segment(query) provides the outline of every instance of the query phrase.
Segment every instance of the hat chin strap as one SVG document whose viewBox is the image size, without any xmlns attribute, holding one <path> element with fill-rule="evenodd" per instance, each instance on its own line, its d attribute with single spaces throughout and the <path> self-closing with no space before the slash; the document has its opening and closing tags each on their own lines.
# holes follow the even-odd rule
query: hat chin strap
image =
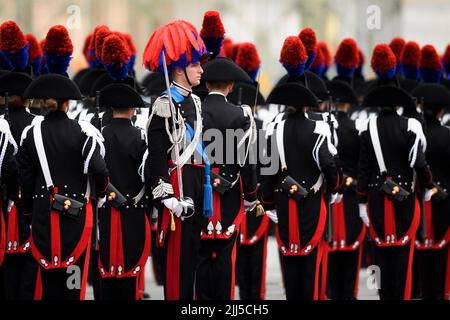
<svg viewBox="0 0 450 320">
<path fill-rule="evenodd" d="M 185 77 L 187 82 L 191 88 L 193 87 L 191 82 L 188 76 L 186 69 L 186 67 L 183 69 Z"/>
</svg>

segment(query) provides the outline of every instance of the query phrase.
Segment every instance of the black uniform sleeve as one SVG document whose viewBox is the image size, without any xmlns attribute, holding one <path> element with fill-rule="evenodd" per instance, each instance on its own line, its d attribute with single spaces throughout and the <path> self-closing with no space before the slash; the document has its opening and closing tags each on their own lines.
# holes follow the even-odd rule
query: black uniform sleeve
<svg viewBox="0 0 450 320">
<path fill-rule="evenodd" d="M 368 130 L 362 133 L 360 141 L 360 152 L 358 169 L 358 180 L 357 191 L 360 204 L 361 203 L 368 203 L 368 194 L 369 190 L 368 186 L 370 177 L 371 177 L 373 168 L 370 161 L 371 157 L 370 152 L 371 154 L 371 147 L 368 140 L 370 140 Z"/>
<path fill-rule="evenodd" d="M 100 147 L 96 146 L 94 151 L 90 159 L 88 167 L 88 174 L 91 175 L 95 183 L 97 195 L 103 195 L 106 191 L 107 187 L 109 183 L 109 173 L 105 161 L 102 157 L 100 153 Z M 92 138 L 87 138 L 88 140 L 85 147 L 83 151 L 83 160 L 86 161 L 87 159 L 93 143 L 95 143 Z"/>
<path fill-rule="evenodd" d="M 327 183 L 327 192 L 332 193 L 336 193 L 340 187 L 342 183 L 342 175 L 341 170 L 337 167 L 335 158 L 333 156 L 329 151 L 328 146 L 325 141 L 321 146 L 319 150 L 319 160 L 321 171 L 323 172 L 325 179 Z"/>
<path fill-rule="evenodd" d="M 278 176 L 279 171 L 280 173 L 280 166 L 276 174 L 268 174 L 265 169 L 267 169 L 271 165 L 269 161 L 269 163 L 261 166 L 261 187 L 260 185 L 261 202 L 266 210 L 271 210 L 275 209 L 275 202 L 274 191 L 276 187 L 276 183 Z M 268 138 L 267 145 L 267 153 L 270 152 L 272 143 L 275 136 L 273 135 Z M 275 156 L 268 154 L 267 156 L 272 159 Z"/>
<path fill-rule="evenodd" d="M 416 160 L 414 164 L 414 168 L 417 174 L 417 176 L 421 184 L 430 190 L 433 186 L 433 179 L 431 171 L 429 166 L 426 161 L 425 153 L 423 151 L 421 142 L 419 142 L 416 155 Z M 413 146 L 415 142 L 416 138 L 415 134 L 411 132 L 410 134 L 409 145 L 410 151 Z"/>
<path fill-rule="evenodd" d="M 256 164 L 252 164 L 250 160 L 251 159 L 250 154 L 252 148 L 256 148 L 256 144 L 252 146 L 249 146 L 250 149 L 244 165 L 240 170 L 243 184 L 244 199 L 251 202 L 257 200 L 257 183 Z M 241 126 L 245 132 L 250 128 L 250 119 L 244 118 Z M 246 150 L 248 143 L 249 137 L 241 147 L 242 150 L 238 150 L 237 152 L 243 154 Z"/>
<path fill-rule="evenodd" d="M 162 188 L 163 184 L 170 185 L 170 180 L 168 170 L 168 163 L 169 157 L 167 152 L 171 144 L 165 128 L 165 119 L 156 115 L 152 119 L 147 134 L 148 146 L 149 154 L 147 160 L 145 172 L 145 179 L 148 190 L 152 192 L 155 188 Z M 168 194 L 164 192 L 161 192 L 162 197 L 155 197 L 155 199 L 162 199 L 171 197 L 173 194 Z"/>
<path fill-rule="evenodd" d="M 31 214 L 32 208 L 32 199 L 34 192 L 35 182 L 37 171 L 36 165 L 38 162 L 34 159 L 33 154 L 33 149 L 32 145 L 29 141 L 33 141 L 30 136 L 32 135 L 32 130 L 29 130 L 27 137 L 24 141 L 22 146 L 19 149 L 17 156 L 17 160 L 20 172 L 19 179 L 21 187 L 21 204 L 25 213 L 27 214 Z"/>
</svg>

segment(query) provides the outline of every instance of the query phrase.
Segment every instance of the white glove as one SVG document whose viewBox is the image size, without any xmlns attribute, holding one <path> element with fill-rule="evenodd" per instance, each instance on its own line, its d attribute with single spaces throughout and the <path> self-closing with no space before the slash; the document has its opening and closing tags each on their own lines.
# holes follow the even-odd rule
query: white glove
<svg viewBox="0 0 450 320">
<path fill-rule="evenodd" d="M 330 200 L 330 204 L 338 203 L 337 202 L 338 195 L 339 194 L 336 193 L 332 194 Z"/>
<path fill-rule="evenodd" d="M 434 194 L 433 190 L 431 189 L 426 189 L 426 191 L 424 197 L 424 201 L 427 202 L 431 201 L 431 199 Z"/>
<path fill-rule="evenodd" d="M 244 209 L 245 213 L 252 211 L 256 207 L 257 201 L 254 201 L 250 202 L 246 200 L 244 200 Z"/>
<path fill-rule="evenodd" d="M 106 196 L 103 197 L 98 199 L 97 208 L 102 208 L 106 202 Z"/>
<path fill-rule="evenodd" d="M 337 192 L 336 197 L 335 203 L 339 203 L 341 202 L 343 198 L 343 194 L 338 193 Z"/>
<path fill-rule="evenodd" d="M 359 204 L 359 215 L 363 222 L 368 228 L 370 224 L 370 221 L 368 215 L 367 208 L 367 204 Z"/>
<path fill-rule="evenodd" d="M 173 198 L 170 198 L 163 200 L 162 201 L 165 207 L 174 212 L 175 215 L 179 218 L 180 218 L 183 212 L 183 207 L 175 197 L 171 197 Z"/>
<path fill-rule="evenodd" d="M 8 202 L 7 212 L 10 213 L 12 209 L 12 208 L 14 205 L 14 201 L 10 200 Z"/>
<path fill-rule="evenodd" d="M 278 224 L 278 220 L 277 211 L 275 210 L 268 210 L 267 212 L 266 210 L 266 214 L 274 223 Z"/>
<path fill-rule="evenodd" d="M 158 211 L 156 207 L 153 207 L 152 215 L 152 219 L 157 219 L 158 217 Z"/>
</svg>

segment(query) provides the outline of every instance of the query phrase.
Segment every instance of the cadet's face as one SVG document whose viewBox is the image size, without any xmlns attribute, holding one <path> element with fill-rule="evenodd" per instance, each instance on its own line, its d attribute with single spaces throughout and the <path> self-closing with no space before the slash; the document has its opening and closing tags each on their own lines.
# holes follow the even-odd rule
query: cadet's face
<svg viewBox="0 0 450 320">
<path fill-rule="evenodd" d="M 193 87 L 198 86 L 200 83 L 203 70 L 201 66 L 200 62 L 198 62 L 194 64 L 189 64 L 186 68 L 186 72 L 190 82 L 191 82 L 192 86 Z"/>
</svg>

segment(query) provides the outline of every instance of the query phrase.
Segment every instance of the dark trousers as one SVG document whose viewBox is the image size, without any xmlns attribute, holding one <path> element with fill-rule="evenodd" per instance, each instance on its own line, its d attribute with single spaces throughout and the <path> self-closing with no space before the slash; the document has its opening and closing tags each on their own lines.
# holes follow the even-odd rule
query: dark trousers
<svg viewBox="0 0 450 320">
<path fill-rule="evenodd" d="M 318 248 L 316 247 L 311 253 L 305 256 L 284 256 L 282 260 L 284 268 L 284 281 L 287 300 L 314 300 L 318 299 L 319 289 L 319 273 L 320 263 L 318 255 Z"/>
<path fill-rule="evenodd" d="M 154 276 L 156 283 L 158 286 L 162 286 L 164 283 L 164 254 L 163 249 L 160 248 L 156 246 L 158 233 L 157 231 L 152 231 L 151 234 L 151 260 Z"/>
<path fill-rule="evenodd" d="M 450 275 L 448 263 L 449 249 L 449 244 L 446 248 L 438 250 L 417 250 L 416 253 L 418 257 L 419 270 L 420 274 L 422 299 L 427 300 L 441 300 L 445 299 L 445 287 L 447 279 Z"/>
<path fill-rule="evenodd" d="M 411 292 L 412 264 L 411 251 L 411 247 L 414 244 L 409 243 L 404 246 L 382 247 L 376 247 L 375 252 L 375 261 L 380 269 L 381 275 L 381 280 L 379 292 L 380 298 L 382 300 L 400 300 L 409 299 Z"/>
<path fill-rule="evenodd" d="M 126 278 L 106 278 L 101 280 L 101 300 L 112 300 L 133 301 L 137 299 L 136 289 L 137 281 L 136 277 L 130 277 Z"/>
<path fill-rule="evenodd" d="M 237 260 L 236 271 L 237 283 L 239 287 L 240 300 L 264 300 L 265 296 L 266 265 L 267 241 L 268 234 L 266 233 L 259 241 L 252 245 L 244 245 L 238 246 L 237 253 Z"/>
<path fill-rule="evenodd" d="M 36 284 L 38 265 L 30 252 L 23 254 L 5 254 L 4 265 L 4 272 L 5 296 L 7 300 L 33 300 Z"/>
<path fill-rule="evenodd" d="M 86 288 L 88 267 L 85 264 L 85 259 L 90 259 L 86 255 L 86 251 L 78 260 L 74 266 L 79 267 L 69 269 L 65 268 L 61 268 L 49 270 L 45 270 L 44 268 L 40 267 L 42 287 L 42 300 L 80 300 Z M 80 270 L 78 272 L 73 270 Z"/>
<path fill-rule="evenodd" d="M 196 274 L 196 298 L 200 300 L 230 300 L 234 299 L 235 276 L 236 246 L 237 232 L 229 239 L 201 240 L 200 249 L 199 262 Z"/>
<path fill-rule="evenodd" d="M 328 255 L 328 271 L 327 282 L 328 286 L 327 293 L 327 298 L 334 300 L 355 300 L 357 293 L 355 289 L 359 280 L 360 258 L 360 249 L 353 251 L 342 251 L 330 252 Z"/>
</svg>

